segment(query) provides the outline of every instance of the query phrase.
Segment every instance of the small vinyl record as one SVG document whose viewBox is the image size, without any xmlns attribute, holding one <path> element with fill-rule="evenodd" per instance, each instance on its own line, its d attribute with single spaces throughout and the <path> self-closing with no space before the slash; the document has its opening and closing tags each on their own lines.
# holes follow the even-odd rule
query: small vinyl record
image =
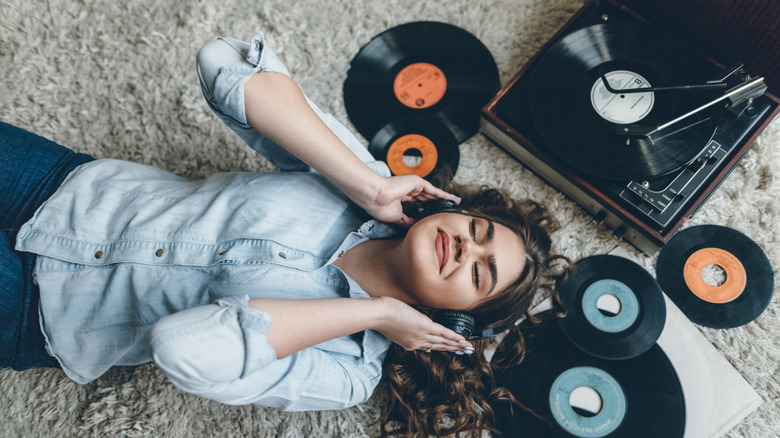
<svg viewBox="0 0 780 438">
<path fill-rule="evenodd" d="M 686 417 L 685 401 L 681 384 L 669 359 L 657 344 L 642 354 L 633 358 L 619 361 L 603 360 L 584 353 L 571 344 L 552 320 L 537 326 L 526 326 L 523 330 L 527 355 L 520 364 L 496 375 L 496 385 L 508 388 L 519 402 L 535 414 L 516 407 L 510 410 L 507 404 L 496 405 L 496 428 L 506 437 L 583 437 L 670 438 L 683 437 Z"/>
<path fill-rule="evenodd" d="M 614 91 L 635 88 L 673 87 L 701 84 L 718 75 L 718 71 L 691 47 L 680 44 L 673 36 L 653 27 L 626 23 L 596 24 L 574 31 L 559 40 L 543 53 L 532 73 L 529 101 L 532 122 L 545 144 L 564 161 L 576 169 L 596 177 L 615 180 L 641 180 L 670 173 L 692 161 L 714 135 L 718 112 L 701 112 L 652 135 L 640 135 L 672 121 L 720 95 L 724 90 L 689 90 L 634 92 L 616 94 L 608 91 L 604 83 L 604 77 Z"/>
<path fill-rule="evenodd" d="M 715 225 L 703 225 L 686 229 L 674 235 L 661 250 L 656 265 L 656 273 L 658 281 L 663 290 L 688 317 L 693 322 L 707 327 L 723 329 L 737 327 L 755 320 L 767 307 L 772 297 L 774 289 L 773 269 L 767 256 L 755 242 L 737 230 Z"/>
<path fill-rule="evenodd" d="M 370 142 L 369 151 L 375 158 L 386 162 L 393 175 L 414 174 L 435 183 L 439 181 L 449 181 L 455 173 L 459 164 L 459 147 L 450 130 L 436 121 L 418 117 L 408 117 L 389 123 L 379 130 Z"/>
<path fill-rule="evenodd" d="M 609 255 L 598 255 L 585 258 L 577 262 L 571 274 L 559 287 L 559 294 L 567 310 L 567 317 L 558 320 L 562 331 L 572 343 L 586 353 L 602 359 L 628 359 L 643 353 L 652 347 L 661 335 L 666 321 L 666 307 L 660 286 L 648 272 L 637 264 L 625 258 Z"/>
<path fill-rule="evenodd" d="M 380 33 L 363 46 L 351 63 L 343 88 L 344 100 L 348 116 L 360 134 L 370 140 L 387 124 L 410 116 L 434 119 L 450 129 L 458 145 L 478 132 L 481 109 L 498 90 L 500 85 L 497 66 L 489 50 L 474 36 L 464 29 L 445 23 L 424 21 L 402 24 Z"/>
</svg>

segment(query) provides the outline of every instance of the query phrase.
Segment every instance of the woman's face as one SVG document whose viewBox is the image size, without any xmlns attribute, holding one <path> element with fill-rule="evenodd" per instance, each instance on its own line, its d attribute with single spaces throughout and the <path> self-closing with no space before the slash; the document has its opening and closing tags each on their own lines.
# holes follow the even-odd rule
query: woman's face
<svg viewBox="0 0 780 438">
<path fill-rule="evenodd" d="M 416 304 L 437 308 L 464 310 L 474 307 L 479 301 L 492 296 L 504 290 L 518 279 L 525 266 L 525 247 L 520 237 L 507 227 L 484 218 L 455 213 L 441 213 L 426 217 L 413 225 L 408 232 L 403 242 L 405 258 L 410 264 L 405 270 L 410 275 L 400 281 Z"/>
</svg>

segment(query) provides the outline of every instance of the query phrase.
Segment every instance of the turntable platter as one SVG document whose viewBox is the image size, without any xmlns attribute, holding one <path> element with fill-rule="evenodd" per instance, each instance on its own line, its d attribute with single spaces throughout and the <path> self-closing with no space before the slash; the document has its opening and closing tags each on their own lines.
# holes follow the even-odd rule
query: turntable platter
<svg viewBox="0 0 780 438">
<path fill-rule="evenodd" d="M 618 180 L 640 180 L 667 174 L 685 166 L 704 148 L 715 132 L 718 112 L 713 112 L 682 123 L 657 138 L 616 134 L 620 128 L 638 126 L 657 127 L 684 114 L 723 92 L 715 90 L 638 92 L 616 94 L 607 90 L 601 75 L 606 77 L 613 89 L 661 87 L 704 83 L 719 72 L 691 47 L 683 45 L 671 36 L 655 28 L 629 23 L 610 23 L 589 26 L 570 33 L 551 46 L 540 58 L 531 78 L 530 113 L 534 124 L 545 143 L 562 159 L 575 168 L 597 177 Z"/>
</svg>

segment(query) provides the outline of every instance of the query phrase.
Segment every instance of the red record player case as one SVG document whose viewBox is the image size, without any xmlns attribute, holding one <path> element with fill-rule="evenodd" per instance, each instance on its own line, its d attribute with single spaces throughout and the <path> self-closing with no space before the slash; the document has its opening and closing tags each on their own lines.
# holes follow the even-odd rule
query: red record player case
<svg viewBox="0 0 780 438">
<path fill-rule="evenodd" d="M 484 134 L 536 173 L 573 199 L 592 214 L 596 222 L 611 227 L 616 237 L 623 238 L 648 254 L 653 254 L 665 244 L 686 220 L 695 213 L 739 161 L 755 139 L 780 111 L 780 100 L 771 93 L 776 93 L 780 86 L 780 2 L 759 0 L 625 0 L 622 4 L 613 0 L 592 0 L 580 9 L 551 39 L 499 92 L 482 110 L 481 130 Z M 496 114 L 495 107 L 501 99 L 531 67 L 540 54 L 561 36 L 569 32 L 570 25 L 580 16 L 603 3 L 607 3 L 644 21 L 666 28 L 693 44 L 717 64 L 730 66 L 742 62 L 751 75 L 764 77 L 769 90 L 766 95 L 774 104 L 772 111 L 716 175 L 678 220 L 661 231 L 652 228 L 570 168 L 550 152 L 535 144 Z"/>
</svg>

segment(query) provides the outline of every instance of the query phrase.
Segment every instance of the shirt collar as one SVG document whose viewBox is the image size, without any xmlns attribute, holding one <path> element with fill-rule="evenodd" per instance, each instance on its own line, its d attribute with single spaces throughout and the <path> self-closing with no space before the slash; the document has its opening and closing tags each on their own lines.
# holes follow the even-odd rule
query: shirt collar
<svg viewBox="0 0 780 438">
<path fill-rule="evenodd" d="M 358 244 L 367 240 L 386 239 L 400 236 L 401 234 L 394 226 L 374 220 L 366 222 L 354 232 L 350 233 L 336 252 L 331 258 L 329 262 L 330 263 L 342 254 Z M 391 345 L 391 341 L 378 332 L 373 330 L 365 330 L 362 341 L 363 359 L 364 362 L 371 362 L 380 355 L 384 354 Z M 342 272 L 349 285 L 349 294 L 351 298 L 370 298 L 370 296 L 350 277 Z"/>
</svg>

